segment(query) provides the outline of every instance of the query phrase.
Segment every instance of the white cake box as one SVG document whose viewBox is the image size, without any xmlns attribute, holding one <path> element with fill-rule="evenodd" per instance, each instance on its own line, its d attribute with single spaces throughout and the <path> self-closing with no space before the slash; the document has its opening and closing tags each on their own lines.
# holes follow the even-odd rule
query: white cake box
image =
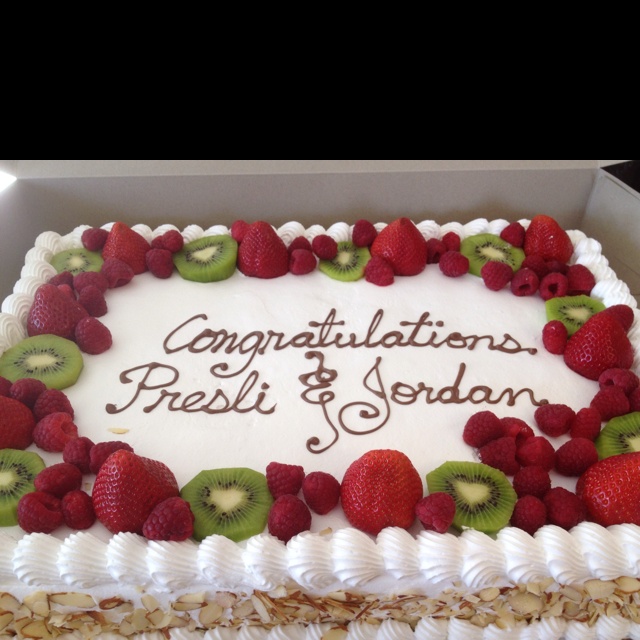
<svg viewBox="0 0 640 640">
<path fill-rule="evenodd" d="M 51 229 L 65 235 L 79 224 L 101 225 L 115 220 L 156 226 L 165 223 L 202 225 L 231 224 L 235 219 L 266 220 L 277 226 L 291 220 L 328 225 L 337 221 L 353 222 L 360 217 L 386 222 L 402 215 L 418 220 L 425 219 L 467 221 L 477 217 L 517 219 L 545 213 L 555 217 L 565 228 L 580 228 L 601 241 L 612 266 L 636 296 L 640 295 L 640 195 L 600 167 L 616 161 L 578 160 L 273 160 L 171 160 L 149 161 L 125 160 L 0 160 L 0 170 L 15 174 L 19 179 L 0 194 L 0 301 L 11 293 L 13 284 L 18 280 L 26 252 L 40 232 Z"/>
</svg>

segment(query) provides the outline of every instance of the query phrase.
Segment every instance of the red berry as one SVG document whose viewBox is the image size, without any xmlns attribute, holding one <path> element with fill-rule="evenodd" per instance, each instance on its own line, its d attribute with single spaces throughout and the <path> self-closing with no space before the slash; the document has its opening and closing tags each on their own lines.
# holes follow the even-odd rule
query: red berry
<svg viewBox="0 0 640 640">
<path fill-rule="evenodd" d="M 295 275 L 305 275 L 314 271 L 317 265 L 317 258 L 311 250 L 303 249 L 295 249 L 290 253 L 289 266 L 289 271 Z"/>
<path fill-rule="evenodd" d="M 27 533 L 50 533 L 63 524 L 64 520 L 61 508 L 61 503 L 60 499 L 51 494 L 39 491 L 33 491 L 22 496 L 19 501 L 17 507 L 18 525 Z"/>
<path fill-rule="evenodd" d="M 47 415 L 58 412 L 63 412 L 69 414 L 73 419 L 74 415 L 74 411 L 70 401 L 63 391 L 56 389 L 46 389 L 37 399 L 33 409 L 34 418 L 38 421 Z"/>
<path fill-rule="evenodd" d="M 105 461 L 114 452 L 122 449 L 127 451 L 133 453 L 133 448 L 128 443 L 120 441 L 109 441 L 98 443 L 92 446 L 89 451 L 89 469 L 91 473 L 97 474 Z"/>
<path fill-rule="evenodd" d="M 637 388 L 629 394 L 630 411 L 634 412 L 636 411 L 640 411 L 640 388 Z"/>
<path fill-rule="evenodd" d="M 459 235 L 455 232 L 449 231 L 442 236 L 442 242 L 445 247 L 445 251 L 459 251 L 461 244 L 461 239 Z"/>
<path fill-rule="evenodd" d="M 505 417 L 500 419 L 504 429 L 504 436 L 515 438 L 517 446 L 519 445 L 526 439 L 535 435 L 533 430 L 524 420 L 514 417 Z"/>
<path fill-rule="evenodd" d="M 574 493 L 562 487 L 554 487 L 544 496 L 543 501 L 547 509 L 547 520 L 549 524 L 552 524 L 568 530 L 575 526 L 586 519 L 586 507 L 583 501 Z"/>
<path fill-rule="evenodd" d="M 4 396 L 0 396 L 0 449 L 8 448 L 24 450 L 32 444 L 33 440 L 33 433 L 36 422 L 32 412 L 27 406 L 17 400 Z"/>
<path fill-rule="evenodd" d="M 568 267 L 567 273 L 568 283 L 568 295 L 589 295 L 596 283 L 595 278 L 591 271 L 583 265 L 579 264 L 575 264 Z"/>
<path fill-rule="evenodd" d="M 108 234 L 102 250 L 102 255 L 105 260 L 109 258 L 115 258 L 124 262 L 130 266 L 135 274 L 139 274 L 145 272 L 147 268 L 145 256 L 151 247 L 148 241 L 141 235 L 137 232 L 121 222 L 115 222 Z"/>
<path fill-rule="evenodd" d="M 480 448 L 489 442 L 505 435 L 505 429 L 504 425 L 498 417 L 491 411 L 482 411 L 474 414 L 469 418 L 463 430 L 463 441 L 468 445 L 476 448 Z"/>
<path fill-rule="evenodd" d="M 556 220 L 549 216 L 545 215 L 536 215 L 531 220 L 525 234 L 525 239 L 523 247 L 526 255 L 536 254 L 540 255 L 546 260 L 557 260 L 563 262 L 568 262 L 573 252 L 573 245 L 568 235 L 557 222 Z"/>
<path fill-rule="evenodd" d="M 14 382 L 9 389 L 9 393 L 8 396 L 20 402 L 32 410 L 38 397 L 48 387 L 40 380 L 32 378 L 23 378 Z"/>
<path fill-rule="evenodd" d="M 238 220 L 233 222 L 230 228 L 230 233 L 233 239 L 235 239 L 240 244 L 244 238 L 244 237 L 250 226 L 250 224 L 243 220 Z"/>
<path fill-rule="evenodd" d="M 110 331 L 99 319 L 89 316 L 79 321 L 76 327 L 75 334 L 75 340 L 81 350 L 85 353 L 93 355 L 101 354 L 109 349 L 112 345 L 112 336 Z"/>
<path fill-rule="evenodd" d="M 418 501 L 415 507 L 415 514 L 422 524 L 425 530 L 434 531 L 441 533 L 445 533 L 452 525 L 456 510 L 456 504 L 454 498 L 449 494 L 445 492 L 436 492 L 424 497 Z"/>
<path fill-rule="evenodd" d="M 571 421 L 575 418 L 575 413 L 571 408 L 566 405 L 557 403 L 550 403 L 537 408 L 534 414 L 534 418 L 538 427 L 542 432 L 551 437 L 557 437 L 568 432 L 571 425 Z"/>
<path fill-rule="evenodd" d="M 540 498 L 533 495 L 525 495 L 517 500 L 511 518 L 511 525 L 515 527 L 519 528 L 532 535 L 547 522 L 547 509 L 544 503 Z"/>
<path fill-rule="evenodd" d="M 101 267 L 101 272 L 107 280 L 110 289 L 121 287 L 129 283 L 133 278 L 135 274 L 131 266 L 122 260 L 115 258 L 106 258 Z"/>
<path fill-rule="evenodd" d="M 71 440 L 66 443 L 62 453 L 63 461 L 75 465 L 83 473 L 90 473 L 90 451 L 94 444 L 89 438 L 82 436 Z"/>
<path fill-rule="evenodd" d="M 598 391 L 595 395 L 590 404 L 591 407 L 597 410 L 600 415 L 602 421 L 607 421 L 612 418 L 627 414 L 630 410 L 630 402 L 622 387 L 615 386 L 606 386 Z"/>
<path fill-rule="evenodd" d="M 603 388 L 607 386 L 614 386 L 621 387 L 626 395 L 628 395 L 634 390 L 640 386 L 640 381 L 637 375 L 628 369 L 617 368 L 613 368 L 604 371 L 598 379 L 599 387 Z"/>
<path fill-rule="evenodd" d="M 103 292 L 97 287 L 93 285 L 87 285 L 78 293 L 78 302 L 80 303 L 90 316 L 97 318 L 105 315 L 108 309 L 106 299 Z"/>
<path fill-rule="evenodd" d="M 9 397 L 9 390 L 11 386 L 13 383 L 9 380 L 1 376 L 0 377 L 0 397 Z"/>
<path fill-rule="evenodd" d="M 82 481 L 82 472 L 75 465 L 65 462 L 61 462 L 47 467 L 38 473 L 34 480 L 34 485 L 36 490 L 50 493 L 61 499 L 69 491 L 75 490 L 80 488 Z"/>
<path fill-rule="evenodd" d="M 73 422 L 73 418 L 69 414 L 62 412 L 57 412 L 48 415 L 38 421 L 33 432 L 33 438 L 34 442 L 37 446 L 45 451 L 52 452 L 62 452 L 68 441 L 78 437 L 78 431 L 77 427 Z"/>
<path fill-rule="evenodd" d="M 598 452 L 592 440 L 580 437 L 576 437 L 569 440 L 556 450 L 555 467 L 558 472 L 565 476 L 579 476 L 583 473 L 593 464 L 598 461 Z"/>
<path fill-rule="evenodd" d="M 283 241 L 272 226 L 268 222 L 258 221 L 251 224 L 245 232 L 238 248 L 237 267 L 246 276 L 269 279 L 282 276 L 288 272 L 289 262 L 289 254 Z"/>
<path fill-rule="evenodd" d="M 172 275 L 174 268 L 173 256 L 172 252 L 167 249 L 155 248 L 151 248 L 145 255 L 145 259 L 148 270 L 156 277 L 162 279 L 167 279 Z"/>
<path fill-rule="evenodd" d="M 191 510 L 190 505 L 187 501 L 178 496 L 174 496 L 159 502 L 153 509 L 145 521 L 141 532 L 148 540 L 177 541 L 185 541 L 193 535 L 194 515 Z"/>
<path fill-rule="evenodd" d="M 540 466 L 549 471 L 554 467 L 555 461 L 555 450 L 549 441 L 544 436 L 534 436 L 527 439 L 517 446 L 516 457 L 521 466 Z"/>
<path fill-rule="evenodd" d="M 566 276 L 558 272 L 551 272 L 544 277 L 540 282 L 539 290 L 541 298 L 545 301 L 555 297 L 559 297 L 566 296 L 568 292 L 568 280 Z"/>
<path fill-rule="evenodd" d="M 90 228 L 83 231 L 81 238 L 82 243 L 85 248 L 90 251 L 100 252 L 105 244 L 108 235 L 108 231 L 106 229 L 98 228 Z"/>
<path fill-rule="evenodd" d="M 68 526 L 72 529 L 77 530 L 85 530 L 91 527 L 95 522 L 96 518 L 91 496 L 81 489 L 71 491 L 62 496 L 61 506 L 64 522 Z"/>
<path fill-rule="evenodd" d="M 549 471 L 542 467 L 533 465 L 521 467 L 516 473 L 513 478 L 513 487 L 519 497 L 530 495 L 541 498 L 546 494 L 551 487 L 551 481 Z"/>
<path fill-rule="evenodd" d="M 552 354 L 559 355 L 563 354 L 568 340 L 568 331 L 565 325 L 559 320 L 551 320 L 544 325 L 542 333 L 542 339 L 545 349 Z"/>
<path fill-rule="evenodd" d="M 395 275 L 415 275 L 423 271 L 427 262 L 427 243 L 423 235 L 412 221 L 404 217 L 395 220 L 380 231 L 371 246 L 370 251 L 372 256 L 379 255 L 391 263 Z"/>
<path fill-rule="evenodd" d="M 48 279 L 47 282 L 48 284 L 52 284 L 56 286 L 65 285 L 69 287 L 73 288 L 74 278 L 73 274 L 67 271 L 63 271 Z"/>
<path fill-rule="evenodd" d="M 330 512 L 338 504 L 340 497 L 340 483 L 333 475 L 320 471 L 315 471 L 306 475 L 302 484 L 302 490 L 305 501 L 311 510 L 316 513 L 322 515 Z"/>
<path fill-rule="evenodd" d="M 266 469 L 266 478 L 269 489 L 274 499 L 286 494 L 296 495 L 300 491 L 305 475 L 303 467 L 299 465 L 288 464 L 276 462 L 270 462 Z"/>
<path fill-rule="evenodd" d="M 515 247 L 520 248 L 524 245 L 525 234 L 525 230 L 522 224 L 516 221 L 511 223 L 504 228 L 500 234 L 500 238 L 504 240 Z"/>
<path fill-rule="evenodd" d="M 469 262 L 468 258 L 459 252 L 447 251 L 440 258 L 438 263 L 441 272 L 448 277 L 460 277 L 468 273 L 469 267 Z"/>
<path fill-rule="evenodd" d="M 616 318 L 625 331 L 628 331 L 632 326 L 634 318 L 634 312 L 632 308 L 624 304 L 618 304 L 607 308 L 602 312 Z"/>
<path fill-rule="evenodd" d="M 298 249 L 310 251 L 312 252 L 312 247 L 310 241 L 304 236 L 296 236 L 287 247 L 289 254 Z"/>
<path fill-rule="evenodd" d="M 338 246 L 336 240 L 330 236 L 325 234 L 320 234 L 312 239 L 311 243 L 313 252 L 314 252 L 320 260 L 332 260 L 337 256 Z"/>
<path fill-rule="evenodd" d="M 580 409 L 576 414 L 570 425 L 569 435 L 573 438 L 577 437 L 586 438 L 593 441 L 599 435 L 601 428 L 601 418 L 598 410 L 592 407 Z"/>
<path fill-rule="evenodd" d="M 481 462 L 502 471 L 506 475 L 513 475 L 520 469 L 520 465 L 516 459 L 516 443 L 515 439 L 508 437 L 502 437 L 491 441 L 481 447 L 478 452 Z"/>
<path fill-rule="evenodd" d="M 378 286 L 387 286 L 393 284 L 394 280 L 394 273 L 393 268 L 389 262 L 384 258 L 380 256 L 373 256 L 367 263 L 364 270 L 366 282 L 367 281 Z"/>
<path fill-rule="evenodd" d="M 352 242 L 359 247 L 367 247 L 371 245 L 377 236 L 377 231 L 374 225 L 369 221 L 365 219 L 360 219 L 355 222 L 352 232 Z"/>
<path fill-rule="evenodd" d="M 450 250 L 444 242 L 436 238 L 431 238 L 427 240 L 427 264 L 437 264 L 445 253 Z M 459 250 L 454 251 L 459 253 Z"/>
<path fill-rule="evenodd" d="M 268 529 L 269 533 L 286 543 L 294 536 L 310 528 L 312 518 L 310 510 L 304 502 L 294 495 L 286 494 L 278 497 L 274 502 L 269 512 L 268 519 Z"/>
<path fill-rule="evenodd" d="M 107 279 L 103 273 L 92 271 L 86 271 L 76 274 L 73 278 L 73 287 L 78 293 L 88 286 L 93 286 L 105 294 L 109 287 Z"/>
<path fill-rule="evenodd" d="M 482 266 L 481 271 L 481 276 L 485 285 L 489 290 L 498 291 L 504 288 L 511 280 L 514 274 L 512 269 L 507 263 L 493 261 L 489 261 Z"/>
<path fill-rule="evenodd" d="M 540 282 L 549 272 L 549 268 L 546 262 L 542 256 L 536 255 L 535 254 L 526 256 L 521 265 L 521 269 L 529 269 L 534 271 L 538 277 Z"/>
<path fill-rule="evenodd" d="M 72 340 L 75 327 L 79 320 L 87 315 L 86 310 L 72 297 L 66 294 L 59 288 L 51 284 L 43 284 L 36 290 L 33 302 L 29 310 L 27 321 L 27 332 L 29 336 L 52 334 Z"/>
<path fill-rule="evenodd" d="M 538 291 L 540 282 L 536 272 L 530 269 L 521 267 L 513 276 L 510 283 L 511 292 L 518 297 L 524 297 L 533 295 Z"/>
<path fill-rule="evenodd" d="M 569 268 L 568 264 L 566 262 L 558 260 L 547 260 L 546 262 L 549 273 L 558 273 L 567 276 Z"/>
<path fill-rule="evenodd" d="M 177 229 L 171 229 L 153 239 L 151 244 L 152 248 L 164 249 L 167 250 L 173 254 L 181 250 L 184 245 L 184 240 L 182 235 Z"/>
</svg>

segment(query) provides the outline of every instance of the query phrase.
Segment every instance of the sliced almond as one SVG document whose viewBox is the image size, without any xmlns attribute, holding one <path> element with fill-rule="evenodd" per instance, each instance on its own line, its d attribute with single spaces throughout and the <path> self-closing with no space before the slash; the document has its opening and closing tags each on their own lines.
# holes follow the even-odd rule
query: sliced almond
<svg viewBox="0 0 640 640">
<path fill-rule="evenodd" d="M 593 580 L 589 580 L 585 582 L 584 587 L 589 595 L 594 600 L 602 600 L 610 597 L 614 593 L 616 586 L 615 582 L 611 581 Z"/>
<path fill-rule="evenodd" d="M 14 621 L 14 614 L 9 611 L 0 611 L 0 632 L 4 629 Z"/>
<path fill-rule="evenodd" d="M 540 596 L 527 592 L 518 592 L 508 597 L 509 605 L 516 614 L 527 616 L 534 613 L 538 613 L 542 610 L 543 604 Z"/>
<path fill-rule="evenodd" d="M 49 595 L 49 601 L 63 606 L 67 606 L 80 609 L 86 609 L 95 607 L 96 603 L 94 599 L 91 595 L 78 592 L 68 592 L 64 593 L 56 593 Z"/>
<path fill-rule="evenodd" d="M 481 590 L 478 594 L 478 596 L 482 601 L 487 602 L 491 602 L 495 600 L 500 594 L 500 590 L 496 587 L 490 587 Z"/>
<path fill-rule="evenodd" d="M 632 593 L 640 591 L 640 580 L 630 577 L 618 577 L 615 581 L 619 589 L 625 593 Z"/>
<path fill-rule="evenodd" d="M 219 620 L 222 615 L 223 611 L 222 607 L 218 603 L 212 602 L 200 609 L 198 616 L 201 626 L 208 627 L 215 622 Z"/>
<path fill-rule="evenodd" d="M 49 598 L 45 592 L 39 591 L 28 594 L 24 599 L 23 602 L 28 608 L 33 613 L 44 618 L 48 616 L 50 612 Z"/>
</svg>

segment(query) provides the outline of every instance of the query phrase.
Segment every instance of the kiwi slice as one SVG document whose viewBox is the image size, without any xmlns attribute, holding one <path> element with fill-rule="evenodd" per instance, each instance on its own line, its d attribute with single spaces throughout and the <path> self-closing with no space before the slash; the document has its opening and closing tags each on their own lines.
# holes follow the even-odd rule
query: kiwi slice
<svg viewBox="0 0 640 640">
<path fill-rule="evenodd" d="M 513 246 L 494 234 L 485 233 L 470 236 L 461 241 L 460 252 L 469 259 L 469 272 L 477 276 L 481 276 L 481 268 L 488 262 L 493 261 L 502 262 L 508 264 L 514 272 L 519 269 L 525 257 L 524 250 Z"/>
<path fill-rule="evenodd" d="M 458 529 L 472 528 L 487 533 L 495 532 L 509 524 L 517 496 L 510 482 L 504 473 L 483 463 L 462 461 L 448 461 L 426 475 L 426 480 L 429 493 L 445 491 L 455 499 L 456 511 L 453 524 Z"/>
<path fill-rule="evenodd" d="M 640 412 L 636 411 L 625 415 L 613 418 L 606 423 L 596 439 L 595 443 L 600 459 L 606 458 L 615 455 L 640 451 Z"/>
<path fill-rule="evenodd" d="M 550 299 L 545 302 L 546 314 L 548 320 L 559 320 L 564 324 L 567 329 L 569 336 L 576 332 L 591 316 L 605 309 L 605 305 L 601 302 L 586 295 L 578 295 L 574 296 L 563 296 Z"/>
<path fill-rule="evenodd" d="M 340 281 L 349 282 L 355 281 L 361 279 L 364 275 L 364 269 L 371 256 L 367 247 L 358 247 L 350 241 L 342 241 L 337 243 L 338 248 L 336 256 L 331 260 L 320 260 L 318 264 L 319 270 L 332 278 Z"/>
<path fill-rule="evenodd" d="M 75 343 L 64 338 L 49 334 L 43 334 L 27 338 L 5 351 L 0 358 L 0 376 L 6 378 L 12 382 L 22 378 L 35 378 L 42 381 L 48 388 L 63 389 L 74 384 L 78 378 L 83 367 L 83 357 L 81 351 Z"/>
<path fill-rule="evenodd" d="M 273 499 L 269 491 L 265 475 L 248 468 L 224 468 L 201 471 L 181 489 L 181 497 L 189 502 L 195 518 L 194 525 L 194 538 L 199 541 L 210 535 L 217 534 L 223 535 L 237 542 L 263 532 L 266 526 L 268 515 Z"/>
<path fill-rule="evenodd" d="M 43 460 L 37 453 L 13 449 L 1 449 L 0 454 L 0 526 L 13 526 L 18 524 L 17 513 L 17 505 L 20 498 L 25 494 L 35 490 L 34 481 L 37 474 L 46 467 Z"/>
<path fill-rule="evenodd" d="M 74 275 L 88 271 L 100 271 L 101 267 L 103 263 L 103 259 L 100 253 L 90 251 L 84 248 L 75 248 L 56 253 L 50 260 L 51 265 L 59 272 L 68 271 Z"/>
<path fill-rule="evenodd" d="M 199 282 L 209 282 L 220 281 L 228 278 L 235 272 L 238 246 L 235 239 L 228 235 L 217 235 L 204 237 L 185 244 L 181 250 L 175 253 L 173 257 L 174 263 L 179 273 L 184 279 Z"/>
</svg>

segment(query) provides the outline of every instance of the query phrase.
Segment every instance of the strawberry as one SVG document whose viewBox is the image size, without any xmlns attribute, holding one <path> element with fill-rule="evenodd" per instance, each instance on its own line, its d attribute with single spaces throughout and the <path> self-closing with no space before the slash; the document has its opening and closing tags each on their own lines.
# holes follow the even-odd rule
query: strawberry
<svg viewBox="0 0 640 640">
<path fill-rule="evenodd" d="M 147 269 L 145 258 L 146 253 L 151 247 L 145 238 L 122 222 L 116 222 L 111 229 L 107 237 L 102 252 L 103 259 L 112 258 L 116 258 L 128 264 L 136 275 L 145 272 Z"/>
<path fill-rule="evenodd" d="M 415 507 L 423 494 L 423 485 L 419 474 L 407 456 L 397 450 L 372 450 L 362 456 L 351 464 L 344 475 L 341 487 L 341 501 L 344 512 L 351 525 L 367 533 L 377 535 L 383 528 L 396 526 L 407 529 L 412 525 L 415 519 Z"/>
<path fill-rule="evenodd" d="M 415 275 L 419 273 L 425 268 L 427 260 L 427 242 L 413 222 L 407 218 L 399 218 L 385 227 L 377 236 L 373 242 L 370 251 L 372 256 L 380 256 L 388 260 L 393 265 L 395 275 Z"/>
<path fill-rule="evenodd" d="M 3 396 L 0 396 L 0 449 L 8 448 L 24 450 L 33 442 L 33 433 L 36 423 L 32 411 L 18 400 Z"/>
<path fill-rule="evenodd" d="M 288 272 L 289 256 L 286 246 L 273 227 L 265 222 L 259 221 L 251 224 L 244 234 L 238 249 L 238 268 L 244 275 L 267 279 L 282 276 Z"/>
<path fill-rule="evenodd" d="M 143 457 L 124 449 L 120 449 L 111 454 L 104 463 L 97 474 L 92 494 L 93 504 L 97 518 L 111 533 L 130 532 L 141 534 L 146 520 L 156 505 L 167 498 L 179 495 L 179 489 L 175 476 L 167 466 L 158 461 Z"/>
<path fill-rule="evenodd" d="M 586 505 L 589 515 L 594 521 L 603 526 L 625 523 L 640 524 L 640 452 L 634 452 L 611 456 L 593 464 L 580 478 L 578 482 L 576 492 Z"/>
<path fill-rule="evenodd" d="M 564 353 L 564 359 L 568 367 L 577 373 L 591 380 L 597 380 L 604 371 L 611 368 L 622 368 L 627 369 L 631 367 L 634 356 L 633 348 L 624 330 L 620 324 L 613 316 L 601 312 L 594 315 L 579 329 L 571 337 L 568 341 Z"/>
<path fill-rule="evenodd" d="M 555 260 L 567 263 L 573 253 L 573 245 L 568 235 L 552 217 L 545 215 L 535 215 L 531 221 L 525 233 L 524 246 L 524 251 L 526 255 L 540 255 L 546 260 Z"/>
<path fill-rule="evenodd" d="M 88 315 L 87 311 L 75 300 L 68 296 L 56 286 L 51 284 L 42 284 L 36 291 L 33 302 L 28 314 L 27 323 L 27 331 L 29 336 L 45 334 L 51 334 L 68 339 L 73 341 L 75 328 L 80 319 Z"/>
</svg>

